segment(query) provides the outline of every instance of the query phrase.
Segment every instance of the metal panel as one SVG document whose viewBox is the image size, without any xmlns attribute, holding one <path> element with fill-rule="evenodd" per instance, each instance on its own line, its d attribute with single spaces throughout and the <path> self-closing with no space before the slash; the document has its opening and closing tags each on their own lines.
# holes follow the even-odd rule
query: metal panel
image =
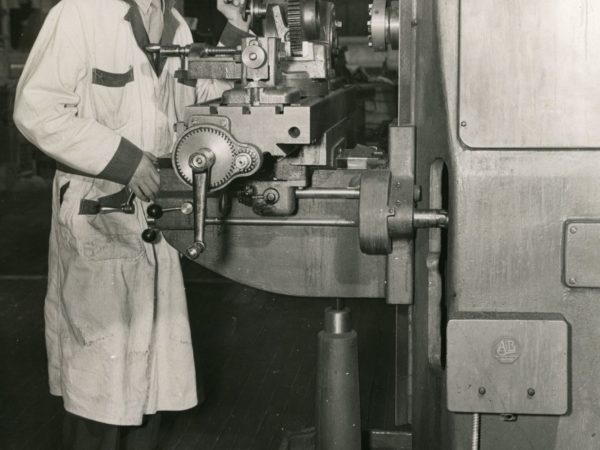
<svg viewBox="0 0 600 450">
<path fill-rule="evenodd" d="M 538 314 L 508 314 L 464 313 L 459 317 L 449 321 L 447 331 L 447 389 L 449 410 L 459 412 L 534 414 L 565 414 L 568 406 L 568 325 L 561 316 Z"/>
<path fill-rule="evenodd" d="M 565 223 L 564 236 L 563 241 L 565 246 L 563 270 L 563 280 L 565 284 L 571 287 L 577 287 L 600 288 L 600 272 L 598 269 L 600 265 L 600 221 L 582 221 L 570 220 Z"/>
<path fill-rule="evenodd" d="M 575 148 L 600 146 L 600 82 L 600 16 L 600 9 L 584 0 L 461 0 L 460 29 L 459 134 L 465 145 L 476 148 Z"/>
</svg>

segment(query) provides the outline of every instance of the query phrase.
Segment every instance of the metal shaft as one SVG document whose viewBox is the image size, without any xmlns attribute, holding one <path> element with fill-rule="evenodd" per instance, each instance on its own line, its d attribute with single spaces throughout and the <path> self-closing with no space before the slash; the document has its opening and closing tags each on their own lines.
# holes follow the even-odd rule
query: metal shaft
<svg viewBox="0 0 600 450">
<path fill-rule="evenodd" d="M 480 430 L 480 414 L 478 413 L 474 413 L 473 415 L 472 428 L 472 450 L 479 450 Z"/>
<path fill-rule="evenodd" d="M 270 219 L 232 218 L 227 219 L 213 218 L 207 218 L 205 221 L 206 225 L 235 225 L 258 226 L 312 226 L 335 227 L 358 227 L 358 222 L 354 220 L 338 219 Z"/>
<path fill-rule="evenodd" d="M 350 313 L 348 308 L 341 309 L 327 308 L 325 312 L 324 329 L 318 334 L 318 348 L 316 398 L 316 425 L 315 450 L 361 450 L 361 433 L 358 356 L 357 334 L 352 328 Z"/>
<path fill-rule="evenodd" d="M 446 212 L 442 210 L 435 210 L 415 210 L 413 214 L 413 224 L 415 228 L 425 228 L 440 227 L 444 228 L 448 225 L 449 221 L 448 216 Z"/>
<path fill-rule="evenodd" d="M 360 190 L 355 188 L 339 189 L 341 188 L 312 188 L 310 189 L 298 189 L 295 193 L 296 197 L 300 199 L 360 199 Z"/>
<path fill-rule="evenodd" d="M 235 47 L 209 47 L 203 49 L 205 55 L 209 56 L 218 55 L 231 55 L 240 54 L 241 50 Z"/>
</svg>

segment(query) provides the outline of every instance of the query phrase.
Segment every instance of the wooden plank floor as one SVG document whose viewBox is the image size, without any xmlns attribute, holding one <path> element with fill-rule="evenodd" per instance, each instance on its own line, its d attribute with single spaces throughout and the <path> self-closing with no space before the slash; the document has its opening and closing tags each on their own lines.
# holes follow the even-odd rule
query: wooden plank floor
<svg viewBox="0 0 600 450">
<path fill-rule="evenodd" d="M 160 438 L 160 449 L 277 449 L 286 432 L 302 430 L 314 424 L 314 399 L 316 354 L 316 335 L 322 325 L 323 308 L 331 303 L 325 300 L 294 298 L 271 294 L 228 282 L 192 264 L 186 267 L 188 299 L 199 382 L 205 389 L 205 402 L 194 409 L 180 413 L 165 413 Z M 43 300 L 45 285 L 47 226 L 49 215 L 48 196 L 38 194 L 32 199 L 26 195 L 4 197 L 0 199 L 4 212 L 0 218 L 0 409 L 0 449 L 57 449 L 60 438 L 62 418 L 62 402 L 48 394 L 43 328 Z M 363 425 L 379 429 L 390 426 L 393 419 L 393 337 L 394 309 L 378 300 L 354 300 L 349 302 L 359 336 L 359 353 L 361 376 L 361 406 Z"/>
</svg>

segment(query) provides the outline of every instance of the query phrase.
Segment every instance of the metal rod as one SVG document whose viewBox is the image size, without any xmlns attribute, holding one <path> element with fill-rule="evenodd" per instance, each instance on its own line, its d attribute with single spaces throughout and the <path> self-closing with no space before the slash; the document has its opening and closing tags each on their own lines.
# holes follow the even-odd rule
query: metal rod
<svg viewBox="0 0 600 450">
<path fill-rule="evenodd" d="M 300 189 L 296 190 L 295 194 L 297 198 L 302 199 L 360 199 L 360 190 L 356 188 L 311 188 L 309 189 Z"/>
<path fill-rule="evenodd" d="M 204 54 L 212 56 L 213 55 L 231 55 L 240 54 L 242 50 L 235 47 L 209 47 L 203 49 Z"/>
<path fill-rule="evenodd" d="M 446 211 L 442 210 L 433 210 L 415 210 L 413 214 L 413 224 L 415 228 L 425 228 L 440 227 L 445 228 L 448 224 L 449 220 Z"/>
<path fill-rule="evenodd" d="M 472 450 L 479 450 L 480 430 L 480 414 L 478 413 L 474 413 L 473 415 L 472 428 Z"/>
<path fill-rule="evenodd" d="M 358 221 L 354 220 L 338 219 L 257 219 L 235 218 L 231 219 L 205 218 L 205 225 L 226 225 L 267 226 L 311 226 L 334 227 L 358 227 Z"/>
</svg>

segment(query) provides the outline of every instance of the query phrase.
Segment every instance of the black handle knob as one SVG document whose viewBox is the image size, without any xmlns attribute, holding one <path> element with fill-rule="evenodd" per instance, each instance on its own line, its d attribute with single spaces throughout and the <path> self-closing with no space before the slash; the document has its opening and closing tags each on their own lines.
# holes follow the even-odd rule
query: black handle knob
<svg viewBox="0 0 600 450">
<path fill-rule="evenodd" d="M 152 204 L 147 207 L 147 213 L 149 217 L 156 219 L 161 218 L 163 214 L 163 210 L 161 206 L 156 204 Z"/>
<path fill-rule="evenodd" d="M 158 236 L 157 230 L 150 228 L 143 230 L 141 238 L 148 243 L 154 243 L 156 240 Z"/>
</svg>

